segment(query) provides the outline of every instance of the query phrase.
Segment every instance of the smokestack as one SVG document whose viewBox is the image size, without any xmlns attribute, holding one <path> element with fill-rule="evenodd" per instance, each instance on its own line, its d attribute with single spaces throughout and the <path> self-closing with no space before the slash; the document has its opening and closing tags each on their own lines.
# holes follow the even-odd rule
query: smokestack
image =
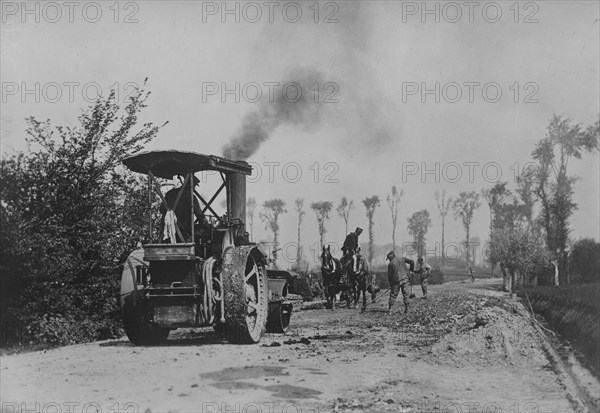
<svg viewBox="0 0 600 413">
<path fill-rule="evenodd" d="M 246 177 L 244 174 L 236 173 L 229 173 L 227 177 L 227 182 L 226 186 L 228 199 L 230 204 L 229 209 L 232 219 L 239 219 L 243 222 L 242 233 L 246 231 Z"/>
</svg>

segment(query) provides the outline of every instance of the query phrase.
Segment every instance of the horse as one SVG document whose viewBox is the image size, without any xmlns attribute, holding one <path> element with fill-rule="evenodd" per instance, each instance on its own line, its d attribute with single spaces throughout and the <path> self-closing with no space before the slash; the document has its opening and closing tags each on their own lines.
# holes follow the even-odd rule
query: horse
<svg viewBox="0 0 600 413">
<path fill-rule="evenodd" d="M 326 249 L 323 245 L 322 249 L 321 260 L 321 271 L 326 300 L 327 300 L 327 308 L 334 310 L 335 308 L 336 294 L 341 291 L 346 292 L 346 297 L 347 307 L 350 308 L 351 299 L 351 295 L 348 290 L 349 284 L 347 280 L 347 273 L 339 260 L 333 257 L 330 250 L 330 245 Z M 346 275 L 346 280 L 342 280 L 344 275 Z"/>
<path fill-rule="evenodd" d="M 358 300 L 359 271 L 359 260 L 360 258 L 358 253 L 345 255 L 341 260 L 342 270 L 342 279 L 341 284 L 346 285 L 348 288 L 343 289 L 344 293 L 349 295 L 349 299 L 353 304 L 352 308 L 356 308 Z M 350 308 L 350 301 L 348 306 Z"/>
<path fill-rule="evenodd" d="M 368 280 L 367 279 L 369 271 L 368 265 L 366 261 L 361 256 L 357 254 L 355 261 L 354 259 L 355 264 L 352 269 L 352 275 L 351 277 L 353 286 L 354 304 L 355 309 L 360 298 L 361 292 L 363 300 L 361 310 L 361 312 L 365 312 L 366 306 L 367 296 L 366 298 Z"/>
</svg>

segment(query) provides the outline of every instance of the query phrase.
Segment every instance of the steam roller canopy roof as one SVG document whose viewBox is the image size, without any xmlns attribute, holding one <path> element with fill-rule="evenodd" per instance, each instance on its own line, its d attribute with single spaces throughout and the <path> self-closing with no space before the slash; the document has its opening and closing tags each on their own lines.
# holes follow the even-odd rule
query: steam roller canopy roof
<svg viewBox="0 0 600 413">
<path fill-rule="evenodd" d="M 252 171 L 252 167 L 247 163 L 243 161 L 235 161 L 213 155 L 205 155 L 193 152 L 187 152 L 171 150 L 159 151 L 144 152 L 124 159 L 123 164 L 133 171 L 147 175 L 150 170 L 154 176 L 169 179 L 176 175 L 183 175 L 189 173 L 194 173 L 199 171 L 212 170 L 222 172 L 226 174 L 231 173 L 240 173 L 246 175 L 250 175 Z"/>
</svg>

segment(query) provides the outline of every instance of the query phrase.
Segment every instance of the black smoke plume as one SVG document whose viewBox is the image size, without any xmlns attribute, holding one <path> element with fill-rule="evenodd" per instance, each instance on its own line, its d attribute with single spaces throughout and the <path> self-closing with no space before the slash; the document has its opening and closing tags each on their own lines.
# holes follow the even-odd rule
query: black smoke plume
<svg viewBox="0 0 600 413">
<path fill-rule="evenodd" d="M 240 130 L 222 149 L 223 157 L 235 160 L 246 160 L 256 152 L 262 143 L 269 139 L 274 130 L 281 125 L 288 124 L 305 129 L 311 130 L 317 128 L 320 122 L 319 100 L 314 98 L 314 92 L 310 89 L 315 83 L 323 85 L 323 76 L 317 71 L 310 68 L 304 68 L 293 71 L 274 88 L 274 94 L 271 101 L 269 96 L 264 96 L 257 109 L 250 112 L 244 117 Z M 292 85 L 285 89 L 286 85 Z"/>
</svg>

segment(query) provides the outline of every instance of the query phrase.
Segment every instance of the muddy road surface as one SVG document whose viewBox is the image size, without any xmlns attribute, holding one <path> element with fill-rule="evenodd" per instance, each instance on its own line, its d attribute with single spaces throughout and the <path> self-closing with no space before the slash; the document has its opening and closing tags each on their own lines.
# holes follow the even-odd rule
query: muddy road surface
<svg viewBox="0 0 600 413">
<path fill-rule="evenodd" d="M 1 409 L 6 412 L 281 412 L 353 411 L 450 412 L 552 412 L 597 411 L 598 382 L 578 370 L 576 375 L 559 357 L 521 302 L 512 300 L 500 290 L 500 280 L 479 280 L 472 284 L 456 282 L 430 287 L 430 299 L 411 299 L 409 314 L 403 314 L 400 300 L 391 316 L 386 315 L 387 299 L 380 300 L 361 313 L 359 309 L 311 310 L 294 312 L 290 331 L 284 335 L 266 335 L 259 345 L 230 345 L 210 329 L 175 331 L 163 346 L 137 347 L 122 339 L 1 357 Z"/>
</svg>

